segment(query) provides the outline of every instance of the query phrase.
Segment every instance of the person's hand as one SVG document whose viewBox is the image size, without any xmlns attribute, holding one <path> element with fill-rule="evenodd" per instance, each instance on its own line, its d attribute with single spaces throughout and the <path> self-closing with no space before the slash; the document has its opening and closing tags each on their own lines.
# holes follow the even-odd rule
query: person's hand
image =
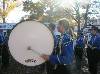
<svg viewBox="0 0 100 74">
<path fill-rule="evenodd" d="M 42 54 L 40 57 L 47 61 L 48 59 L 49 61 L 49 55 Z"/>
</svg>

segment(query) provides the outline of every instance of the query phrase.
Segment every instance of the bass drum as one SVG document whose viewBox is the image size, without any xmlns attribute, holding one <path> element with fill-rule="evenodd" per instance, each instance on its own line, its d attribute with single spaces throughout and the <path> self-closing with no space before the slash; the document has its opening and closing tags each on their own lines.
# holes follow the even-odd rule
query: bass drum
<svg viewBox="0 0 100 74">
<path fill-rule="evenodd" d="M 10 52 L 14 59 L 18 62 L 24 65 L 29 66 L 36 66 L 41 64 L 45 62 L 45 60 L 39 56 L 43 55 L 42 54 L 50 55 L 52 53 L 54 45 L 54 41 L 53 36 L 51 32 L 47 27 L 40 23 L 35 21 L 26 21 L 19 23 L 11 32 L 9 37 L 8 44 Z"/>
</svg>

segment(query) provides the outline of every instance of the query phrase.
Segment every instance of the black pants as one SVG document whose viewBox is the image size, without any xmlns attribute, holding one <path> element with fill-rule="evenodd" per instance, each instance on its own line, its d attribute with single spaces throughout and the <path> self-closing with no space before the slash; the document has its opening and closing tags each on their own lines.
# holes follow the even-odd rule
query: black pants
<svg viewBox="0 0 100 74">
<path fill-rule="evenodd" d="M 47 64 L 47 74 L 71 74 L 71 71 L 69 70 L 71 70 L 69 65 L 67 66 L 61 65 L 57 65 L 56 70 L 54 66 L 54 65 L 49 62 Z"/>
<path fill-rule="evenodd" d="M 7 68 L 9 64 L 9 54 L 8 47 L 5 43 L 3 46 L 2 44 L 2 50 L 1 48 L 2 52 L 2 68 Z"/>
<path fill-rule="evenodd" d="M 75 53 L 76 65 L 78 70 L 81 70 L 82 61 L 83 53 L 83 48 L 79 47 L 81 46 L 76 46 L 75 49 Z"/>
<path fill-rule="evenodd" d="M 87 50 L 87 54 L 89 66 L 89 70 L 91 74 L 97 74 L 97 67 L 98 63 L 100 60 L 100 50 L 94 49 L 95 50 L 91 50 L 89 47 Z"/>
<path fill-rule="evenodd" d="M 52 64 L 48 61 L 46 62 L 47 74 L 54 74 L 54 65 Z"/>
</svg>

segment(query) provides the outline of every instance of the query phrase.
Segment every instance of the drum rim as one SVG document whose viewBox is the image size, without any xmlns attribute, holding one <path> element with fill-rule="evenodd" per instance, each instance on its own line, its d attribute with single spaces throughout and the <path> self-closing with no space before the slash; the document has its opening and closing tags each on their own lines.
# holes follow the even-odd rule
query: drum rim
<svg viewBox="0 0 100 74">
<path fill-rule="evenodd" d="M 42 23 L 38 21 L 34 20 L 26 19 L 28 20 L 23 20 L 17 23 L 16 24 L 11 30 L 8 37 L 8 42 L 7 43 L 9 52 L 12 58 L 18 63 L 24 66 L 29 67 L 35 67 L 41 65 L 41 64 L 33 66 L 29 66 L 21 63 L 22 62 L 17 61 L 11 53 L 10 49 L 9 44 L 10 35 L 15 28 L 21 23 L 28 21 L 34 21 L 44 25 L 51 34 L 53 41 L 53 45 L 52 49 L 54 49 L 54 38 L 52 33 L 49 28 Z M 46 62 L 41 63 L 44 64 Z M 52 52 L 53 52 L 53 51 L 52 50 Z M 52 53 L 51 52 L 51 54 L 52 54 Z"/>
</svg>

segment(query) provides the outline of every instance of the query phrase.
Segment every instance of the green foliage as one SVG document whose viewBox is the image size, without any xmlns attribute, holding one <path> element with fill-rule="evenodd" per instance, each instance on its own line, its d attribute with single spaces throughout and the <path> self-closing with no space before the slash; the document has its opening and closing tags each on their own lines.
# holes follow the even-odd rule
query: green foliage
<svg viewBox="0 0 100 74">
<path fill-rule="evenodd" d="M 23 7 L 24 5 L 23 11 L 31 13 L 30 14 L 29 20 L 30 19 L 37 19 L 42 16 L 44 17 L 43 20 L 43 21 L 48 22 L 54 21 L 56 19 L 62 16 L 63 18 L 62 14 L 63 15 L 62 11 L 63 13 L 63 9 L 61 12 L 61 8 L 60 10 L 57 4 L 56 4 L 54 0 L 42 0 L 40 1 L 36 3 L 35 3 L 31 1 L 27 1 L 23 2 Z M 59 15 L 60 14 L 62 15 Z"/>
<path fill-rule="evenodd" d="M 23 7 L 24 5 L 23 11 L 30 12 L 31 16 L 30 18 L 36 18 L 43 15 L 46 8 L 44 4 L 40 2 L 34 3 L 31 1 L 26 1 L 24 2 L 23 3 Z"/>
</svg>

